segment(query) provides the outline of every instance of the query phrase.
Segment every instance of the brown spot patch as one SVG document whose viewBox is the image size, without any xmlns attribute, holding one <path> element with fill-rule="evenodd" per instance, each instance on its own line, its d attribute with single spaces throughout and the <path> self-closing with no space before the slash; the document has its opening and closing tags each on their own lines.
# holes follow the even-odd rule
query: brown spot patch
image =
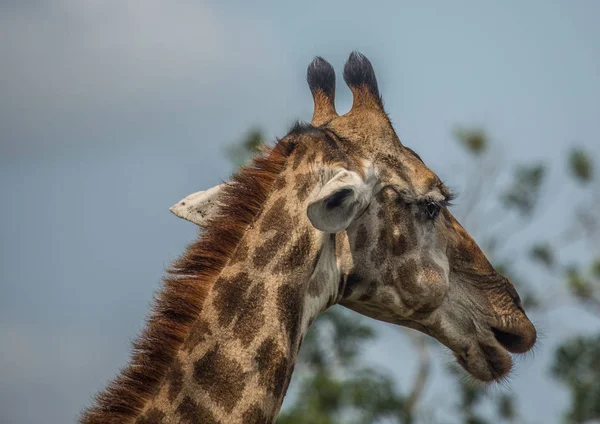
<svg viewBox="0 0 600 424">
<path fill-rule="evenodd" d="M 249 248 L 246 240 L 244 238 L 237 247 L 235 252 L 230 260 L 229 265 L 233 265 L 237 263 L 242 262 L 246 260 L 248 255 L 248 250 Z"/>
<path fill-rule="evenodd" d="M 287 184 L 287 182 L 286 178 L 284 174 L 281 174 L 276 180 L 274 183 L 273 188 L 276 192 L 285 188 Z"/>
<path fill-rule="evenodd" d="M 214 289 L 216 293 L 213 302 L 214 307 L 218 310 L 218 321 L 221 326 L 228 326 L 232 321 L 242 306 L 245 298 L 245 294 L 251 282 L 247 273 L 243 272 L 229 279 L 221 277 L 215 282 Z"/>
<path fill-rule="evenodd" d="M 386 189 L 382 189 L 375 194 L 375 198 L 382 206 L 388 202 L 388 193 Z"/>
<path fill-rule="evenodd" d="M 261 245 L 256 248 L 253 254 L 252 260 L 255 267 L 259 270 L 261 270 L 270 263 L 273 259 L 277 257 L 280 251 L 289 241 L 291 237 L 291 233 L 287 231 L 279 231 Z"/>
<path fill-rule="evenodd" d="M 307 261 L 311 250 L 312 239 L 310 231 L 305 231 L 296 242 L 283 256 L 280 261 L 279 267 L 282 272 L 290 272 L 298 268 Z"/>
<path fill-rule="evenodd" d="M 349 159 L 345 153 L 341 150 L 333 138 L 329 137 L 325 141 L 328 143 L 323 146 L 322 153 L 322 158 L 323 162 L 330 164 L 342 163 L 347 165 Z"/>
<path fill-rule="evenodd" d="M 290 346 L 294 346 L 299 330 L 301 322 L 301 312 L 303 305 L 300 287 L 297 287 L 289 285 L 282 285 L 277 292 L 277 304 L 279 313 L 279 317 L 287 332 L 289 339 Z"/>
<path fill-rule="evenodd" d="M 167 394 L 170 402 L 173 402 L 177 396 L 181 392 L 183 385 L 183 373 L 182 362 L 176 358 L 173 363 L 168 373 L 167 378 L 169 382 L 169 386 Z"/>
<path fill-rule="evenodd" d="M 291 217 L 286 208 L 286 197 L 282 197 L 277 199 L 265 214 L 260 223 L 260 232 L 263 233 L 272 230 L 284 230 L 290 227 L 291 223 Z"/>
<path fill-rule="evenodd" d="M 209 323 L 199 318 L 194 324 L 192 328 L 188 337 L 185 342 L 184 347 L 190 353 L 199 344 L 206 341 L 208 337 L 212 336 L 212 332 L 209 327 Z"/>
<path fill-rule="evenodd" d="M 376 246 L 371 253 L 371 260 L 376 267 L 382 266 L 387 257 L 388 235 L 389 234 L 387 228 L 382 228 L 380 231 Z"/>
<path fill-rule="evenodd" d="M 264 322 L 263 307 L 266 294 L 265 284 L 261 281 L 256 283 L 243 303 L 239 311 L 238 318 L 233 327 L 234 334 L 241 340 L 243 346 L 247 347 L 254 339 Z"/>
<path fill-rule="evenodd" d="M 308 196 L 310 192 L 311 184 L 313 182 L 310 173 L 299 174 L 299 175 L 295 176 L 295 181 L 294 188 L 296 191 L 299 202 L 304 202 Z"/>
<path fill-rule="evenodd" d="M 392 253 L 396 256 L 400 256 L 404 254 L 407 250 L 408 243 L 407 242 L 406 238 L 403 234 L 399 234 L 398 236 L 394 238 L 394 241 L 392 249 Z"/>
<path fill-rule="evenodd" d="M 152 408 L 147 411 L 141 416 L 136 419 L 135 424 L 160 424 L 165 423 L 164 419 L 166 415 L 161 411 L 155 408 Z"/>
<path fill-rule="evenodd" d="M 196 424 L 200 423 L 205 424 L 219 424 L 219 422 L 210 410 L 203 405 L 197 405 L 191 397 L 186 396 L 178 406 L 175 411 L 180 414 L 181 422 L 188 424 Z"/>
<path fill-rule="evenodd" d="M 383 275 L 382 283 L 385 285 L 391 286 L 395 285 L 395 278 L 393 270 L 391 265 L 388 265 L 388 266 Z"/>
<path fill-rule="evenodd" d="M 244 413 L 242 417 L 243 423 L 252 424 L 267 424 L 271 422 L 271 421 L 267 416 L 262 409 L 259 404 L 255 403 L 246 411 Z"/>
<path fill-rule="evenodd" d="M 392 249 L 392 253 L 397 256 L 400 256 L 413 249 L 416 244 L 416 238 L 417 238 L 415 226 L 412 220 L 402 213 L 396 213 L 394 216 L 394 227 L 398 228 L 401 232 L 397 237 L 394 237 Z"/>
<path fill-rule="evenodd" d="M 412 294 L 417 294 L 421 291 L 418 286 L 416 280 L 416 274 L 418 270 L 418 266 L 416 260 L 411 258 L 407 260 L 403 263 L 396 269 L 397 283 L 401 286 L 404 291 L 407 291 Z"/>
<path fill-rule="evenodd" d="M 243 370 L 240 364 L 234 360 L 227 358 L 218 345 L 210 350 L 194 364 L 194 377 L 198 383 L 206 392 L 212 400 L 226 411 L 230 413 L 241 398 L 245 387 L 244 376 Z"/>
<path fill-rule="evenodd" d="M 308 149 L 307 148 L 306 144 L 301 142 L 297 146 L 293 154 L 292 170 L 296 170 L 304 158 Z"/>
<path fill-rule="evenodd" d="M 288 366 L 288 361 L 273 337 L 265 340 L 258 348 L 256 354 L 255 359 L 260 376 L 260 382 L 268 392 L 277 395 L 281 394 L 285 387 Z"/>
<path fill-rule="evenodd" d="M 366 226 L 364 224 L 360 224 L 356 234 L 356 238 L 354 244 L 355 250 L 359 251 L 364 249 L 368 242 L 368 234 Z"/>
</svg>

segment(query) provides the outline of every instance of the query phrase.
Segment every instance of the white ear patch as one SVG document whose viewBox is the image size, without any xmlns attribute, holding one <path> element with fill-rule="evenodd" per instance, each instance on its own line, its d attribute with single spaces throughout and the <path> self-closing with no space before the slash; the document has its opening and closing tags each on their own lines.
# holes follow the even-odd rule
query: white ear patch
<svg viewBox="0 0 600 424">
<path fill-rule="evenodd" d="M 375 178 L 369 178 L 367 183 L 357 172 L 342 170 L 323 186 L 319 192 L 310 203 L 307 209 L 307 214 L 314 227 L 326 233 L 336 233 L 347 228 L 354 219 L 357 216 L 367 207 L 371 200 Z"/>
<path fill-rule="evenodd" d="M 216 214 L 217 209 L 220 204 L 218 201 L 218 196 L 223 188 L 224 184 L 222 184 L 209 189 L 209 190 L 197 192 L 189 195 L 176 204 L 171 207 L 170 211 L 178 217 L 185 219 L 198 225 L 203 226 Z"/>
</svg>

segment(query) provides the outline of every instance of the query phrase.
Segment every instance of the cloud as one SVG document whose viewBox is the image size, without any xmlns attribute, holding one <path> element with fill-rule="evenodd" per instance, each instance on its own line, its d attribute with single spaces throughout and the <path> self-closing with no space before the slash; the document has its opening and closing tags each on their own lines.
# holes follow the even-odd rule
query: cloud
<svg viewBox="0 0 600 424">
<path fill-rule="evenodd" d="M 211 96 L 216 98 L 215 89 L 233 72 L 243 69 L 245 73 L 259 72 L 268 60 L 269 38 L 261 29 L 260 22 L 250 21 L 230 10 L 214 8 L 201 2 L 147 0 L 103 1 L 64 0 L 60 2 L 28 4 L 0 5 L 0 26 L 4 35 L 0 38 L 0 55 L 4 64 L 0 81 L 0 121 L 2 148 L 21 149 L 24 143 L 44 144 L 77 137 L 88 131 L 102 130 L 103 126 L 117 125 L 138 119 L 140 115 L 151 109 L 158 114 L 180 106 L 192 98 Z"/>
</svg>

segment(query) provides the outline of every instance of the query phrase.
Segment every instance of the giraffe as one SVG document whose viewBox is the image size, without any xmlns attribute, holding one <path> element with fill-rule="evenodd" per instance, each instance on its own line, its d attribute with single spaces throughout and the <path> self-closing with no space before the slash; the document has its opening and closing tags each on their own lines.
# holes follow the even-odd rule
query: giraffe
<svg viewBox="0 0 600 424">
<path fill-rule="evenodd" d="M 474 240 L 447 209 L 454 195 L 414 152 L 400 142 L 383 107 L 373 67 L 366 57 L 353 51 L 345 65 L 343 75 L 354 96 L 351 110 L 340 117 L 335 110 L 335 73 L 331 65 L 319 56 L 308 66 L 307 79 L 315 103 L 311 124 L 296 124 L 284 138 L 234 175 L 229 183 L 189 196 L 172 208 L 173 212 L 203 227 L 201 235 L 169 269 L 144 331 L 135 343 L 130 363 L 79 418 L 82 423 L 273 423 L 283 401 L 304 335 L 316 316 L 336 303 L 375 319 L 413 328 L 438 340 L 452 351 L 458 363 L 479 381 L 498 381 L 505 377 L 512 367 L 511 353 L 526 353 L 536 342 L 536 329 L 527 317 L 513 283 L 496 272 Z"/>
</svg>

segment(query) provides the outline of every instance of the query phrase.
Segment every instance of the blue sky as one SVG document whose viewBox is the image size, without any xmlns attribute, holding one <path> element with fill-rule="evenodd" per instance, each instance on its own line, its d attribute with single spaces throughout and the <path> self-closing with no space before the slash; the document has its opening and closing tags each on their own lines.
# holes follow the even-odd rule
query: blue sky
<svg viewBox="0 0 600 424">
<path fill-rule="evenodd" d="M 195 236 L 195 227 L 170 215 L 168 207 L 187 194 L 225 180 L 232 171 L 223 150 L 252 126 L 261 126 L 270 139 L 283 135 L 294 119 L 311 119 L 312 101 L 304 80 L 306 66 L 315 55 L 323 55 L 340 72 L 350 51 L 358 49 L 373 61 L 388 111 L 403 142 L 416 150 L 443 179 L 460 187 L 456 170 L 462 158 L 451 133 L 457 124 L 485 126 L 502 153 L 497 156 L 509 166 L 517 161 L 542 160 L 559 167 L 569 146 L 576 142 L 600 158 L 598 111 L 600 107 L 600 3 L 594 1 L 466 2 L 283 2 L 95 1 L 63 0 L 59 2 L 1 2 L 0 7 L 0 192 L 3 206 L 0 215 L 0 421 L 24 423 L 60 423 L 69 421 L 127 360 L 129 341 L 139 330 L 164 269 Z M 543 326 L 546 337 L 536 357 L 520 360 L 510 386 L 519 396 L 527 422 L 554 422 L 567 401 L 565 391 L 550 379 L 546 370 L 554 343 L 569 334 L 599 330 L 600 322 L 570 306 L 533 318 Z M 380 325 L 381 340 L 367 351 L 368 360 L 392 370 L 405 388 L 412 376 L 410 344 L 394 327 Z M 437 374 L 425 397 L 428 403 L 451 409 L 450 383 Z M 566 207 L 545 210 L 533 234 L 544 234 L 567 216 Z M 350 107 L 350 91 L 338 83 L 338 110 L 343 113 Z M 441 356 L 434 361 L 438 372 L 447 360 Z M 561 185 L 557 173 L 551 183 Z"/>
</svg>

